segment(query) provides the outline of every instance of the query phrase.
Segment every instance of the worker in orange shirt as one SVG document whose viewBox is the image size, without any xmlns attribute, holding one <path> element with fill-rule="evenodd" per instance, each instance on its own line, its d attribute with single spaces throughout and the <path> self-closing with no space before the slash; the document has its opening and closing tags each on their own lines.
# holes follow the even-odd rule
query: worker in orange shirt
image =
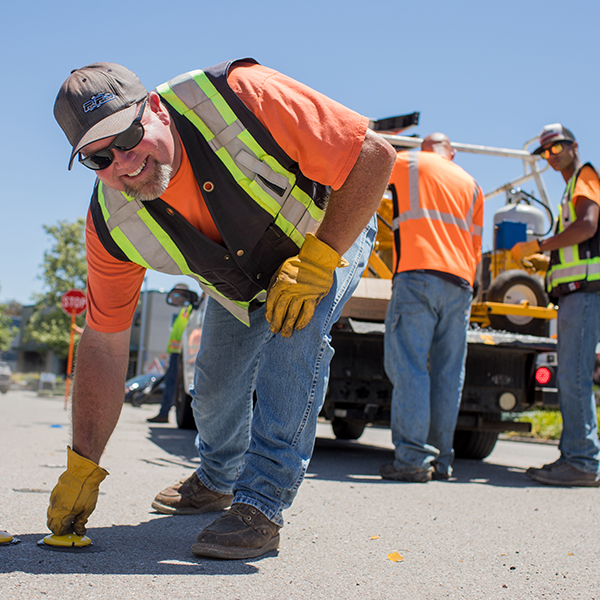
<svg viewBox="0 0 600 600">
<path fill-rule="evenodd" d="M 466 340 L 476 269 L 481 257 L 481 240 L 483 221 L 483 193 L 474 178 L 453 162 L 454 151 L 448 138 L 440 133 L 433 133 L 422 141 L 421 152 L 399 151 L 390 181 L 394 210 L 394 274 L 392 292 L 385 321 L 385 370 L 393 386 L 391 427 L 396 459 L 380 468 L 382 478 L 401 481 L 426 482 L 433 478 L 448 479 L 452 476 L 453 439 L 461 398 L 465 372 Z"/>
<path fill-rule="evenodd" d="M 208 296 L 192 394 L 200 465 L 188 478 L 160 491 L 152 505 L 159 513 L 189 515 L 229 509 L 201 531 L 191 549 L 195 555 L 226 559 L 254 558 L 279 547 L 282 512 L 291 505 L 305 474 L 314 447 L 317 419 L 325 394 L 332 351 L 329 332 L 363 273 L 376 237 L 374 214 L 385 190 L 394 161 L 394 148 L 368 128 L 368 119 L 288 77 L 246 58 L 184 73 L 148 92 L 133 72 L 116 63 L 96 63 L 73 71 L 59 91 L 53 112 L 71 144 L 70 157 L 97 174 L 86 227 L 88 311 L 77 358 L 72 408 L 73 445 L 68 451 L 67 467 L 51 495 L 47 521 L 54 535 L 83 534 L 107 471 L 98 464 L 120 414 L 129 353 L 130 330 L 146 268 L 193 278 Z"/>
<path fill-rule="evenodd" d="M 583 164 L 579 156 L 578 145 L 572 132 L 559 123 L 544 126 L 539 138 L 540 146 L 533 152 L 542 156 L 554 170 L 560 172 L 566 184 L 565 192 L 561 201 L 554 235 L 541 241 L 520 242 L 511 249 L 513 260 L 547 271 L 546 286 L 549 294 L 559 306 L 557 316 L 557 349 L 558 359 L 557 382 L 563 425 L 559 447 L 560 455 L 558 460 L 539 468 L 530 468 L 525 472 L 531 479 L 547 485 L 566 486 L 600 487 L 600 445 L 598 434 L 595 399 L 592 390 L 596 346 L 600 337 L 600 181 L 597 173 L 590 163 Z M 551 253 L 549 258 L 543 252 Z"/>
</svg>

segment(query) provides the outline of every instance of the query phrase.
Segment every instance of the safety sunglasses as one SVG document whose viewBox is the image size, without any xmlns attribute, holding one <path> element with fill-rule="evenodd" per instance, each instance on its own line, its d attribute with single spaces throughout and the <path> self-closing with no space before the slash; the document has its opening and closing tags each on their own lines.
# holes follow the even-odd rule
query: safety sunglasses
<svg viewBox="0 0 600 600">
<path fill-rule="evenodd" d="M 568 144 L 568 142 L 557 142 L 550 147 L 542 151 L 540 154 L 541 157 L 546 160 L 552 155 L 556 155 L 562 152 L 564 148 L 564 144 Z"/>
<path fill-rule="evenodd" d="M 118 135 L 108 147 L 99 151 L 96 153 L 86 157 L 79 153 L 79 162 L 90 169 L 95 170 L 101 170 L 105 169 L 111 165 L 114 159 L 113 153 L 111 149 L 114 148 L 120 151 L 129 151 L 136 147 L 144 137 L 145 131 L 141 121 L 144 111 L 146 103 L 146 98 L 142 104 L 139 112 L 129 128 Z"/>
</svg>

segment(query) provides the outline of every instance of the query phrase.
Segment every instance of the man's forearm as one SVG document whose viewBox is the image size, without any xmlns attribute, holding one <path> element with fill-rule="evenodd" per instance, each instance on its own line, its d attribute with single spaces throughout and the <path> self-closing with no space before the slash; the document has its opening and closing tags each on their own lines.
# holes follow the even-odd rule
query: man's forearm
<svg viewBox="0 0 600 600">
<path fill-rule="evenodd" d="M 130 331 L 108 334 L 102 333 L 86 328 L 83 334 L 77 351 L 72 408 L 73 448 L 78 454 L 98 463 L 105 447 L 117 423 L 124 400 L 124 386 L 129 357 L 129 343 Z"/>
<path fill-rule="evenodd" d="M 379 206 L 388 183 L 395 159 L 395 151 L 385 140 L 369 130 L 356 163 L 342 187 L 332 193 L 324 218 L 316 234 L 319 239 L 327 244 L 341 255 L 350 248 Z"/>
</svg>

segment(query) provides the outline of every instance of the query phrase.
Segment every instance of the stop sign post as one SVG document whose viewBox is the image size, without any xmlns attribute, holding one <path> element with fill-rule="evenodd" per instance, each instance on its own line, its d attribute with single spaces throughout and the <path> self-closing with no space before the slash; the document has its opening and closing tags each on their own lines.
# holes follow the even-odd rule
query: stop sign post
<svg viewBox="0 0 600 600">
<path fill-rule="evenodd" d="M 61 295 L 61 308 L 67 315 L 71 316 L 70 341 L 67 368 L 67 375 L 65 387 L 65 402 L 64 407 L 66 411 L 68 403 L 70 384 L 72 369 L 74 343 L 75 321 L 77 316 L 83 314 L 87 308 L 86 295 L 80 290 L 76 289 L 72 289 Z"/>
</svg>

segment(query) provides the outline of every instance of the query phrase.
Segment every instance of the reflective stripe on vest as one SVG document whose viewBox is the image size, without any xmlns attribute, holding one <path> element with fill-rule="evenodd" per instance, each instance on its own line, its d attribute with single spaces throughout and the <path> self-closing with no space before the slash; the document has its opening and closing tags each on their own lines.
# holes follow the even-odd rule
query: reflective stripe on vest
<svg viewBox="0 0 600 600">
<path fill-rule="evenodd" d="M 573 283 L 579 281 L 600 281 L 600 257 L 590 255 L 586 258 L 580 258 L 580 246 L 576 244 L 558 249 L 559 262 L 551 266 L 546 276 L 546 288 L 549 293 L 559 285 Z M 583 166 L 571 178 L 567 184 L 559 208 L 556 233 L 561 233 L 576 221 L 577 217 L 572 198 L 577 179 Z"/>
<path fill-rule="evenodd" d="M 455 215 L 421 207 L 419 188 L 419 180 L 418 153 L 412 152 L 408 152 L 408 163 L 409 185 L 409 210 L 403 212 L 392 221 L 392 228 L 394 231 L 399 229 L 400 224 L 412 220 L 425 219 L 441 221 L 445 224 L 453 225 L 466 232 L 472 235 L 482 236 L 482 226 L 473 224 L 473 214 L 479 191 L 477 183 L 474 181 L 473 199 L 468 211 L 464 219 Z"/>
<path fill-rule="evenodd" d="M 174 109 L 193 123 L 233 177 L 243 190 L 266 211 L 275 218 L 275 224 L 301 248 L 306 232 L 314 232 L 324 213 L 305 192 L 295 185 L 296 179 L 295 175 L 283 167 L 276 159 L 265 152 L 251 135 L 202 70 L 198 70 L 181 75 L 158 87 L 157 91 Z M 265 181 L 276 187 L 277 191 L 273 190 Z"/>
<path fill-rule="evenodd" d="M 213 298 L 238 319 L 249 326 L 248 308 L 250 303 L 230 300 L 216 290 L 210 282 L 192 271 L 176 245 L 149 213 L 142 202 L 106 186 L 99 182 L 97 192 L 98 202 L 110 233 L 113 238 L 129 260 L 146 268 L 174 275 L 188 275 L 195 279 L 205 293 Z M 261 291 L 254 298 L 263 302 L 266 298 L 266 292 Z"/>
</svg>

